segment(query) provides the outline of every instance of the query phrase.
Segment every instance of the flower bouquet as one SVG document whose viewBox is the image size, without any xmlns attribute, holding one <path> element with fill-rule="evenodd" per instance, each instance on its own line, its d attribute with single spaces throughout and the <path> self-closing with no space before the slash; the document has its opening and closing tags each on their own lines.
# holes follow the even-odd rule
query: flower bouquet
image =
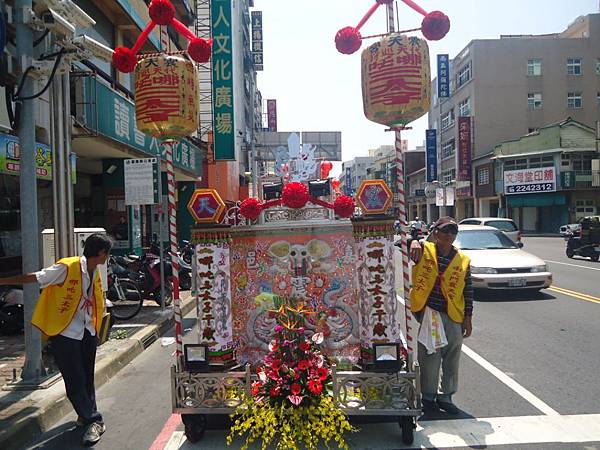
<svg viewBox="0 0 600 450">
<path fill-rule="evenodd" d="M 231 417 L 235 420 L 226 442 L 231 445 L 235 436 L 247 436 L 241 448 L 245 449 L 257 439 L 261 440 L 263 449 L 274 443 L 277 449 L 316 449 L 321 439 L 326 445 L 334 439 L 336 448 L 348 448 L 344 438 L 345 431 L 355 431 L 344 413 L 335 402 L 332 395 L 332 379 L 329 361 L 320 348 L 324 338 L 323 333 L 315 333 L 308 339 L 304 326 L 305 315 L 312 314 L 301 302 L 287 301 L 277 298 L 269 304 L 279 308 L 269 311 L 278 320 L 274 330 L 274 338 L 269 345 L 269 350 L 257 372 L 259 379 L 252 384 L 250 396 L 245 396 L 242 403 Z"/>
</svg>

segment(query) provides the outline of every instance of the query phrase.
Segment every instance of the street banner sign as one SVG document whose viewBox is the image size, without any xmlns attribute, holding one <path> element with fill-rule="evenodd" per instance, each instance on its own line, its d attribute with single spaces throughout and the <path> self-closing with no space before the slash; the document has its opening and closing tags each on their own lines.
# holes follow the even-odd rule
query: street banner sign
<svg viewBox="0 0 600 450">
<path fill-rule="evenodd" d="M 211 5 L 212 17 L 212 34 L 214 38 L 212 49 L 212 62 L 213 78 L 212 89 L 214 109 L 214 160 L 235 160 L 235 135 L 233 74 L 232 21 L 233 21 L 231 0 L 213 0 Z"/>
<path fill-rule="evenodd" d="M 267 99 L 267 123 L 269 132 L 277 132 L 277 106 L 276 99 Z"/>
<path fill-rule="evenodd" d="M 251 15 L 252 21 L 252 52 L 254 64 L 255 71 L 263 71 L 263 38 L 262 15 L 262 11 L 252 11 Z"/>
<path fill-rule="evenodd" d="M 472 176 L 471 171 L 471 116 L 458 118 L 459 133 L 458 152 L 458 181 L 471 181 Z"/>
<path fill-rule="evenodd" d="M 437 179 L 437 129 L 430 129 L 426 131 L 426 160 L 427 182 L 432 182 Z"/>
<path fill-rule="evenodd" d="M 142 205 L 157 204 L 159 200 L 158 197 L 158 186 L 159 178 L 157 158 L 146 158 L 142 159 L 124 159 L 124 166 L 125 202 L 125 205 Z"/>
<path fill-rule="evenodd" d="M 448 98 L 450 95 L 450 81 L 449 54 L 438 54 L 437 57 L 437 70 L 438 98 Z"/>
<path fill-rule="evenodd" d="M 556 191 L 556 172 L 554 167 L 544 167 L 542 168 L 536 168 L 504 171 L 504 186 L 505 194 L 509 195 L 514 194 L 552 192 Z"/>
</svg>

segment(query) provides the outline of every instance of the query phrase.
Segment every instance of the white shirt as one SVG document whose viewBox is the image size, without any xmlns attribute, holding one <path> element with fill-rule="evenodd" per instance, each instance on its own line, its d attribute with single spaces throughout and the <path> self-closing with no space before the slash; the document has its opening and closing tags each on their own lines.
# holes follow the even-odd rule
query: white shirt
<svg viewBox="0 0 600 450">
<path fill-rule="evenodd" d="M 77 340 L 82 340 L 84 335 L 84 330 L 87 329 L 93 337 L 96 333 L 92 320 L 92 314 L 93 306 L 85 306 L 94 295 L 93 283 L 91 283 L 97 269 L 95 269 L 91 280 L 87 268 L 87 261 L 85 256 L 81 256 L 80 261 L 82 276 L 82 295 L 75 314 L 70 323 L 60 335 Z M 35 273 L 39 285 L 43 289 L 50 285 L 56 285 L 61 284 L 65 281 L 68 270 L 66 265 L 62 264 L 56 264 Z"/>
</svg>

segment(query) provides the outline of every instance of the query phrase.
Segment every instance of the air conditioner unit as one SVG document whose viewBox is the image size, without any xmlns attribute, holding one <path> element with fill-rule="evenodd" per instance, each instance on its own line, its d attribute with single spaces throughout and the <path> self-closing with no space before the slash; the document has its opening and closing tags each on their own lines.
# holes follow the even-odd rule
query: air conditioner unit
<svg viewBox="0 0 600 450">
<path fill-rule="evenodd" d="M 56 262 L 54 239 L 54 229 L 44 229 L 42 232 L 42 246 L 43 266 L 48 267 Z M 106 234 L 106 230 L 103 228 L 75 228 L 73 233 L 74 237 L 74 246 L 77 256 L 83 256 L 84 242 L 90 235 L 95 233 Z M 107 291 L 108 282 L 107 279 L 107 265 L 105 264 L 99 266 L 100 273 L 103 289 L 105 291 Z"/>
</svg>

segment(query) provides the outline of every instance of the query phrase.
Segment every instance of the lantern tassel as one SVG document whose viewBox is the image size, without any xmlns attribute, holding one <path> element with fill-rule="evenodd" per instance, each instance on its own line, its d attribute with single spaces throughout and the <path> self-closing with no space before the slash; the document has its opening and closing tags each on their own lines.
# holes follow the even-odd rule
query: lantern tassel
<svg viewBox="0 0 600 450">
<path fill-rule="evenodd" d="M 140 35 L 139 35 L 137 40 L 132 48 L 132 53 L 137 54 L 147 38 L 152 31 L 156 25 L 153 21 L 150 21 L 149 23 Z"/>
</svg>

